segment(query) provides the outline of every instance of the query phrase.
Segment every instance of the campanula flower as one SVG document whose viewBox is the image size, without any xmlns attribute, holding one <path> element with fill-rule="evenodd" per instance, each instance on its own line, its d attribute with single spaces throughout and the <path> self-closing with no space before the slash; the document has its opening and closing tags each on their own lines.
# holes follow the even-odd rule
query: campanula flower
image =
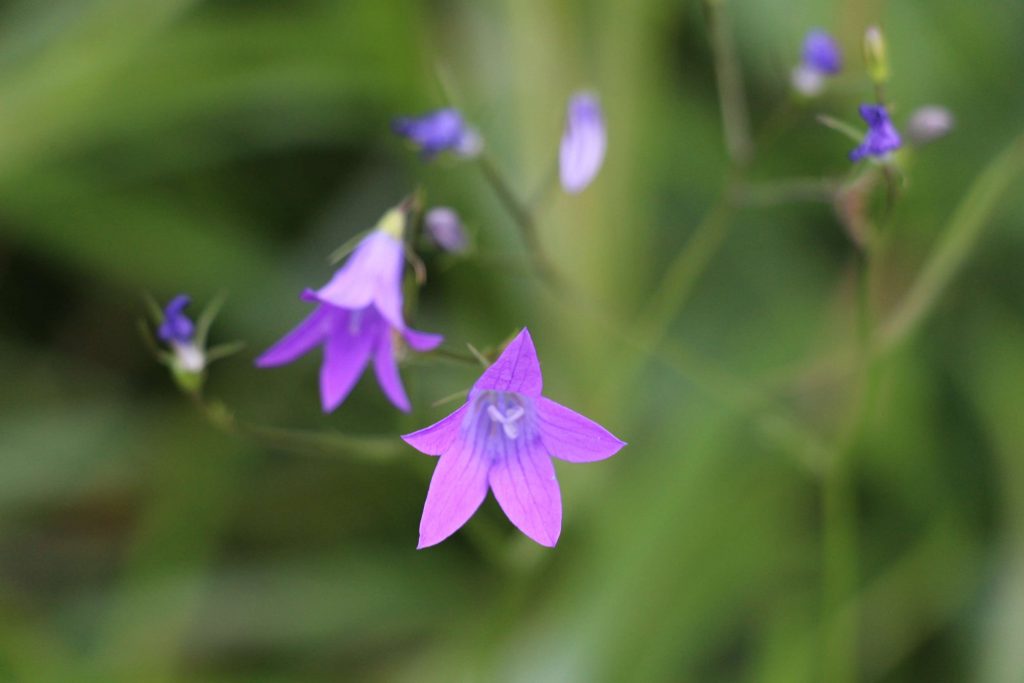
<svg viewBox="0 0 1024 683">
<path fill-rule="evenodd" d="M 826 77 L 837 75 L 842 67 L 842 55 L 838 44 L 832 36 L 823 30 L 819 29 L 813 29 L 806 35 L 803 46 L 801 62 L 794 69 L 791 76 L 793 87 L 802 94 L 809 97 L 817 95 L 823 90 Z"/>
<path fill-rule="evenodd" d="M 468 239 L 464 228 L 457 212 L 448 207 L 434 207 L 427 211 L 424 218 L 424 227 L 432 242 L 445 251 L 456 253 L 464 252 L 468 246 Z"/>
<path fill-rule="evenodd" d="M 945 107 L 938 105 L 926 105 L 915 110 L 909 118 L 906 129 L 907 137 L 913 144 L 922 145 L 944 137 L 952 131 L 955 123 L 954 117 L 951 111 Z"/>
<path fill-rule="evenodd" d="M 424 158 L 429 159 L 442 152 L 449 151 L 459 156 L 470 157 L 477 155 L 482 150 L 482 141 L 478 133 L 466 124 L 461 114 L 455 108 L 443 108 L 418 117 L 399 117 L 392 122 L 392 129 L 396 134 L 407 139 L 420 149 Z"/>
<path fill-rule="evenodd" d="M 437 544 L 459 529 L 476 511 L 490 489 L 510 521 L 531 539 L 544 546 L 554 546 L 560 534 L 562 510 L 560 493 L 551 456 L 571 462 L 591 462 L 611 457 L 626 444 L 596 423 L 541 395 L 543 375 L 529 331 L 524 328 L 473 386 L 464 405 L 434 425 L 401 437 L 424 454 L 440 456 L 431 480 L 420 525 L 419 549 Z"/>
<path fill-rule="evenodd" d="M 577 93 L 571 97 L 568 107 L 565 127 L 561 141 L 559 161 L 561 185 L 566 192 L 573 194 L 580 192 L 590 184 L 599 172 L 605 156 L 607 144 L 607 134 L 602 110 L 597 97 L 589 93 Z"/>
<path fill-rule="evenodd" d="M 399 335 L 415 351 L 429 351 L 441 343 L 442 336 L 414 331 L 407 327 L 402 316 L 403 298 L 401 284 L 404 254 L 401 232 L 405 220 L 398 209 L 385 215 L 378 227 L 360 242 L 346 263 L 323 288 L 315 291 L 307 290 L 302 298 L 319 304 L 306 319 L 256 360 L 256 365 L 264 368 L 286 364 L 322 344 L 324 351 L 320 374 L 321 401 L 324 412 L 331 412 L 341 404 L 351 391 L 372 357 L 378 382 L 387 397 L 400 410 L 409 411 L 411 407 L 398 372 L 395 344 Z"/>
<path fill-rule="evenodd" d="M 892 123 L 884 106 L 865 104 L 860 106 L 859 111 L 860 115 L 868 125 L 868 130 L 861 144 L 849 153 L 850 161 L 857 162 L 866 156 L 883 157 L 900 147 L 902 143 L 900 135 Z"/>
</svg>

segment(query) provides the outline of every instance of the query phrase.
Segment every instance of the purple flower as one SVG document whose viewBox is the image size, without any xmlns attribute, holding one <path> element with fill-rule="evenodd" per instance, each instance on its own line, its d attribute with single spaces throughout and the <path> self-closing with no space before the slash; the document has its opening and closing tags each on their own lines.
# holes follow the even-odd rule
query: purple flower
<svg viewBox="0 0 1024 683">
<path fill-rule="evenodd" d="M 444 251 L 459 253 L 465 251 L 468 245 L 468 240 L 460 219 L 457 213 L 449 207 L 435 207 L 426 212 L 424 219 L 424 225 L 427 232 L 433 242 Z"/>
<path fill-rule="evenodd" d="M 562 511 L 560 493 L 551 456 L 571 462 L 588 462 L 609 458 L 626 444 L 596 423 L 542 396 L 542 375 L 530 333 L 524 328 L 472 387 L 465 405 L 434 425 L 402 437 L 408 443 L 427 455 L 440 455 L 430 484 L 421 521 L 418 549 L 437 544 L 459 529 L 476 511 L 490 489 L 510 521 L 531 539 L 544 546 L 555 546 L 560 533 Z"/>
<path fill-rule="evenodd" d="M 802 94 L 809 97 L 818 95 L 824 87 L 826 77 L 836 75 L 842 69 L 842 56 L 839 46 L 832 36 L 822 29 L 814 29 L 807 34 L 804 40 L 801 63 L 794 68 L 791 76 L 793 87 Z"/>
<path fill-rule="evenodd" d="M 190 303 L 190 297 L 184 294 L 179 294 L 171 299 L 163 311 L 164 318 L 157 331 L 158 338 L 168 344 L 174 342 L 185 344 L 191 342 L 195 334 L 195 328 L 193 323 L 183 311 Z"/>
<path fill-rule="evenodd" d="M 575 194 L 586 188 L 595 178 L 601 167 L 605 156 L 607 144 L 607 134 L 601 107 L 596 97 L 588 93 L 577 93 L 571 98 L 568 106 L 565 129 L 561 140 L 560 153 L 560 178 L 563 189 L 568 193 Z"/>
<path fill-rule="evenodd" d="M 850 160 L 854 162 L 858 161 L 866 156 L 882 157 L 899 148 L 902 143 L 900 136 L 891 121 L 884 106 L 864 104 L 860 106 L 859 111 L 860 115 L 868 125 L 868 130 L 861 144 L 849 153 Z"/>
<path fill-rule="evenodd" d="M 428 351 L 441 343 L 442 336 L 409 330 L 402 317 L 402 296 L 401 281 L 404 255 L 402 240 L 379 228 L 361 241 L 348 261 L 323 288 L 316 291 L 306 290 L 303 299 L 320 302 L 318 307 L 300 324 L 256 360 L 256 365 L 265 368 L 289 363 L 322 343 L 324 347 L 324 356 L 320 374 L 321 401 L 324 412 L 333 411 L 349 394 L 372 356 L 378 382 L 390 401 L 401 410 L 410 411 L 410 404 L 398 372 L 394 346 L 397 334 L 403 336 L 410 347 L 418 351 Z"/>
<path fill-rule="evenodd" d="M 429 159 L 441 152 L 450 151 L 460 156 L 470 157 L 479 153 L 483 143 L 475 130 L 467 126 L 461 114 L 455 108 L 443 108 L 418 117 L 403 117 L 395 119 L 392 124 L 392 128 L 395 133 L 409 140 L 420 149 L 424 158 Z"/>
</svg>

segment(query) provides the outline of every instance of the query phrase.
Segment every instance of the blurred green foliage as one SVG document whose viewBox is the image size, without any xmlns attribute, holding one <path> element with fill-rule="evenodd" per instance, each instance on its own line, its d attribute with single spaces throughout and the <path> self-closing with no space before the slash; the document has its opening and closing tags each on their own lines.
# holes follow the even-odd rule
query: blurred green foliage
<svg viewBox="0 0 1024 683">
<path fill-rule="evenodd" d="M 814 122 L 819 110 L 853 122 L 856 104 L 873 96 L 856 53 L 863 28 L 883 24 L 893 71 L 888 93 L 898 125 L 920 104 L 943 103 L 958 117 L 955 134 L 906 158 L 906 185 L 884 226 L 887 249 L 871 304 L 881 323 L 897 312 L 944 243 L 950 258 L 908 334 L 872 364 L 870 390 L 858 415 L 856 252 L 827 202 L 765 202 L 716 213 L 728 175 L 712 49 L 700 2 L 677 0 L 438 0 L 4 0 L 0 13 L 0 680 L 21 681 L 822 681 L 837 664 L 848 681 L 1024 681 L 1024 276 L 1024 208 L 1020 196 L 1024 3 L 950 0 L 756 0 L 721 3 L 734 37 L 754 131 L 773 130 L 804 31 L 822 25 L 840 36 L 849 67 L 820 101 L 787 109 L 776 134 L 760 139 L 746 180 L 849 178 L 848 141 Z M 591 466 L 558 465 L 566 507 L 561 545 L 547 552 L 516 533 L 491 499 L 467 528 L 436 549 L 413 549 L 431 461 L 394 439 L 394 453 L 295 453 L 217 433 L 180 397 L 134 333 L 144 290 L 165 298 L 186 290 L 201 304 L 226 289 L 229 302 L 213 329 L 214 341 L 247 339 L 250 351 L 213 367 L 208 391 L 254 423 L 393 435 L 430 423 L 448 409 L 431 403 L 469 385 L 477 370 L 420 358 L 404 369 L 416 413 L 398 415 L 368 381 L 332 416 L 318 413 L 315 357 L 275 371 L 255 371 L 249 359 L 305 315 L 297 293 L 331 274 L 325 256 L 421 183 L 430 202 L 456 206 L 477 234 L 478 256 L 463 261 L 431 257 L 415 325 L 484 347 L 529 324 L 544 363 L 547 394 L 594 417 L 631 443 L 616 458 Z M 580 197 L 554 196 L 539 219 L 544 244 L 587 300 L 544 289 L 530 274 L 514 227 L 473 165 L 422 164 L 389 134 L 389 118 L 442 105 L 441 72 L 494 156 L 525 195 L 550 175 L 568 93 L 584 85 L 601 93 L 609 122 L 610 154 L 596 184 Z M 830 551 L 822 501 L 836 444 L 843 444 L 851 536 Z"/>
</svg>

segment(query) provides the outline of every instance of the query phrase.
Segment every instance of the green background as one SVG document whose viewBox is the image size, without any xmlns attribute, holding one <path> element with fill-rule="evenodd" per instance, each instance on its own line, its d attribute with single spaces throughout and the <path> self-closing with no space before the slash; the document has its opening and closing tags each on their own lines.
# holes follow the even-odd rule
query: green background
<svg viewBox="0 0 1024 683">
<path fill-rule="evenodd" d="M 677 0 L 538 0 L 405 2 L 393 0 L 6 0 L 0 4 L 0 681 L 770 681 L 1024 681 L 1024 211 L 1021 201 L 1024 3 L 1008 0 L 749 0 L 725 4 L 758 145 L 753 163 L 736 182 L 723 140 L 713 46 L 700 2 Z M 566 517 L 559 547 L 544 550 L 514 530 L 491 498 L 466 528 L 438 547 L 415 551 L 417 527 L 432 461 L 394 436 L 431 423 L 455 407 L 431 403 L 470 385 L 480 368 L 418 357 L 402 370 L 416 411 L 398 414 L 368 377 L 334 415 L 319 413 L 316 353 L 288 367 L 258 372 L 250 361 L 306 314 L 298 292 L 331 276 L 327 255 L 419 185 L 430 203 L 455 206 L 475 235 L 476 251 L 463 259 L 425 252 L 430 276 L 409 316 L 416 328 L 444 333 L 452 348 L 492 346 L 527 324 L 544 364 L 546 395 L 589 415 L 630 443 L 614 459 L 590 465 L 558 464 Z M 855 178 L 845 155 L 853 143 L 813 120 L 821 111 L 858 125 L 855 105 L 874 96 L 859 59 L 859 35 L 876 21 L 885 27 L 893 73 L 887 92 L 897 126 L 920 104 L 943 103 L 957 115 L 952 136 L 900 158 L 906 176 L 899 200 L 879 225 L 887 243 L 869 305 L 879 325 L 892 318 L 945 247 L 918 322 L 865 369 L 857 360 L 857 255 L 832 207 L 818 195 L 784 203 L 768 183 Z M 444 105 L 440 80 L 485 138 L 489 153 L 525 198 L 550 179 L 569 94 L 583 87 L 600 93 L 608 121 L 609 149 L 602 175 L 581 195 L 548 194 L 537 217 L 544 245 L 574 288 L 546 289 L 531 272 L 514 225 L 473 163 L 423 163 L 389 132 L 390 118 Z M 147 290 L 161 300 L 189 291 L 198 309 L 223 290 L 229 299 L 211 334 L 215 342 L 245 340 L 247 350 L 212 367 L 207 392 L 253 423 L 385 437 L 383 448 L 313 452 L 235 438 L 206 423 L 147 352 L 135 329 Z M 847 67 L 822 99 L 792 104 L 787 81 L 807 28 L 834 30 L 844 46 Z M 736 187 L 767 189 L 740 202 Z"/>
</svg>

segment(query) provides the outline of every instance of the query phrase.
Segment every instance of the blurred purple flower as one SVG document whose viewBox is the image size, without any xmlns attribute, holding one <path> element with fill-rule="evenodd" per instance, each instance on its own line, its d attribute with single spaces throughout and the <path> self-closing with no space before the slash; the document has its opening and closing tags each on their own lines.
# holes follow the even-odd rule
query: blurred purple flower
<svg viewBox="0 0 1024 683">
<path fill-rule="evenodd" d="M 801 63 L 794 68 L 792 75 L 792 84 L 797 91 L 806 96 L 814 96 L 820 93 L 823 89 L 826 77 L 836 75 L 842 69 L 842 57 L 840 48 L 834 38 L 828 33 L 821 29 L 814 29 L 807 34 L 804 40 Z"/>
<path fill-rule="evenodd" d="M 376 375 L 381 388 L 395 406 L 407 413 L 411 408 L 398 372 L 394 346 L 396 333 L 402 335 L 410 347 L 418 351 L 429 351 L 441 343 L 442 336 L 409 330 L 402 317 L 402 295 L 401 282 L 404 254 L 401 240 L 379 228 L 362 240 L 348 261 L 323 288 L 316 291 L 306 290 L 303 299 L 319 302 L 319 306 L 300 324 L 256 360 L 256 366 L 264 368 L 289 363 L 320 344 L 324 344 L 324 356 L 320 374 L 321 401 L 324 412 L 331 412 L 341 404 L 351 391 L 372 356 Z"/>
<path fill-rule="evenodd" d="M 574 194 L 583 190 L 593 181 L 601 167 L 605 156 L 607 144 L 607 134 L 602 111 L 598 99 L 590 93 L 577 93 L 571 98 L 568 106 L 565 129 L 561 141 L 559 162 L 561 185 L 566 192 Z"/>
<path fill-rule="evenodd" d="M 190 304 L 190 297 L 184 294 L 179 294 L 171 299 L 164 309 L 164 318 L 157 330 L 157 335 L 159 339 L 168 344 L 175 342 L 183 344 L 192 341 L 195 333 L 195 328 L 191 319 L 184 313 L 184 309 Z"/>
<path fill-rule="evenodd" d="M 902 143 L 899 133 L 893 125 L 884 106 L 864 104 L 860 106 L 859 111 L 860 115 L 868 125 L 868 130 L 861 144 L 849 153 L 850 160 L 856 162 L 867 156 L 882 157 L 899 148 Z"/>
<path fill-rule="evenodd" d="M 480 152 L 482 143 L 478 133 L 466 124 L 461 114 L 455 108 L 443 108 L 418 117 L 400 117 L 393 121 L 392 128 L 395 133 L 409 140 L 420 149 L 424 158 L 429 159 L 441 152 L 450 151 L 460 156 L 469 157 L 474 156 Z"/>
<path fill-rule="evenodd" d="M 926 105 L 915 110 L 911 115 L 907 124 L 906 131 L 908 139 L 914 144 L 921 145 L 928 143 L 948 135 L 952 130 L 955 124 L 954 116 L 948 108 L 938 105 Z"/>
<path fill-rule="evenodd" d="M 554 546 L 560 534 L 562 510 L 560 493 L 551 456 L 571 462 L 589 462 L 611 457 L 626 444 L 596 423 L 542 396 L 542 374 L 530 333 L 524 328 L 472 387 L 465 405 L 435 424 L 401 438 L 424 454 L 440 456 L 429 486 L 420 527 L 418 549 L 438 544 L 461 527 L 476 511 L 490 489 L 510 521 L 533 541 L 545 546 Z"/>
<path fill-rule="evenodd" d="M 468 245 L 468 239 L 459 216 L 456 211 L 448 207 L 435 207 L 428 210 L 424 218 L 425 229 L 433 242 L 444 251 L 459 253 L 465 251 Z"/>
</svg>

